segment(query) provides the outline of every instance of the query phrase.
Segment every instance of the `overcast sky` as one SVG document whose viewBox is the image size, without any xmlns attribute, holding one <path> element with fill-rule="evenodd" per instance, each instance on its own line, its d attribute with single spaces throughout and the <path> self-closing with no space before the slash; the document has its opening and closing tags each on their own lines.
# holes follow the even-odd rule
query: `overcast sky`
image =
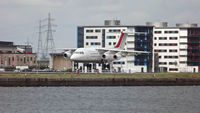
<svg viewBox="0 0 200 113">
<path fill-rule="evenodd" d="M 200 24 L 200 0 L 0 0 L 0 37 L 1 41 L 12 41 L 16 44 L 23 44 L 28 41 L 33 44 L 34 49 L 38 48 L 37 47 L 38 35 L 38 20 L 47 18 L 49 11 L 55 20 L 56 21 L 52 22 L 58 25 L 55 29 L 54 38 L 56 48 L 65 48 L 76 47 L 77 26 L 84 25 L 103 25 L 105 19 L 114 19 L 116 18 L 121 20 L 121 24 L 130 25 L 145 25 L 145 22 L 150 21 L 167 21 L 169 24 L 169 26 L 175 26 L 175 23 L 196 23 Z M 42 23 L 45 24 L 45 21 Z"/>
</svg>

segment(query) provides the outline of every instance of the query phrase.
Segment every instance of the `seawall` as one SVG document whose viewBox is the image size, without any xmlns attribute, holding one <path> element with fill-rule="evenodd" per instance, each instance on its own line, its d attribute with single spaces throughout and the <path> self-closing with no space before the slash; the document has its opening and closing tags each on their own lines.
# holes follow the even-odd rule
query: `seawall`
<svg viewBox="0 0 200 113">
<path fill-rule="evenodd" d="M 29 87 L 48 86 L 185 86 L 200 85 L 200 78 L 33 78 L 21 77 L 23 78 L 15 77 L 17 78 L 11 77 L 0 77 L 0 86 L 3 87 L 19 87 L 17 86 L 24 87 Z"/>
</svg>

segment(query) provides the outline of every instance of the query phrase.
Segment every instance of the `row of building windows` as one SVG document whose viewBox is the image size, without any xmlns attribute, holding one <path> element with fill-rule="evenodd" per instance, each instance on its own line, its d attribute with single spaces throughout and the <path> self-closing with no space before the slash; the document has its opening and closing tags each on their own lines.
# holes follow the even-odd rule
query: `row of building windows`
<svg viewBox="0 0 200 113">
<path fill-rule="evenodd" d="M 107 39 L 116 39 L 116 36 L 107 36 Z"/>
<path fill-rule="evenodd" d="M 159 62 L 159 65 L 167 65 L 167 62 Z M 177 65 L 177 62 L 169 62 L 169 65 Z"/>
<path fill-rule="evenodd" d="M 113 62 L 113 64 L 125 64 L 125 62 L 124 61 L 121 61 L 117 62 Z"/>
<path fill-rule="evenodd" d="M 101 45 L 101 43 L 99 42 L 91 42 L 90 45 Z M 89 45 L 89 42 L 86 42 L 86 45 Z"/>
<path fill-rule="evenodd" d="M 164 56 L 164 58 L 173 59 L 177 59 L 179 57 L 177 56 Z"/>
<path fill-rule="evenodd" d="M 86 36 L 86 39 L 97 39 L 99 37 L 95 36 Z"/>
<path fill-rule="evenodd" d="M 107 43 L 110 45 L 112 45 L 112 42 Z M 113 42 L 113 45 L 117 44 L 115 43 L 117 42 Z"/>
<path fill-rule="evenodd" d="M 167 52 L 167 50 L 165 49 L 155 49 L 154 52 Z M 170 49 L 169 52 L 177 52 L 177 49 Z"/>
<path fill-rule="evenodd" d="M 101 29 L 94 29 L 96 30 L 90 29 L 88 29 L 87 28 L 86 33 L 94 33 L 92 32 L 100 33 L 101 31 Z M 109 32 L 120 32 L 123 30 L 120 29 L 109 29 Z M 123 29 L 124 32 L 126 30 L 124 29 Z"/>
<path fill-rule="evenodd" d="M 176 30 L 172 30 L 174 31 L 171 30 L 169 31 L 164 31 L 165 34 L 173 34 L 171 33 L 177 34 L 179 32 Z M 155 34 L 161 34 L 163 32 L 161 31 L 154 31 Z"/>
<path fill-rule="evenodd" d="M 33 61 L 33 59 L 32 57 L 25 57 L 24 55 L 24 59 L 26 59 L 23 61 L 27 61 L 25 60 L 30 61 L 28 60 Z M 21 57 L 20 59 L 18 55 L 16 59 L 18 60 L 16 61 L 22 61 L 22 59 Z M 13 63 L 15 60 L 15 58 L 13 56 L 12 59 Z M 11 59 L 9 56 L 8 58 L 9 62 Z M 36 60 L 36 58 L 34 56 L 35 59 L 34 60 Z M 6 58 L 7 57 L 3 58 L 6 59 Z"/>
<path fill-rule="evenodd" d="M 175 37 L 169 37 L 169 40 L 177 40 L 179 38 Z M 167 37 L 159 37 L 159 40 L 167 40 Z M 157 40 L 157 37 L 154 37 L 154 40 Z"/>
<path fill-rule="evenodd" d="M 121 29 L 109 29 L 109 32 L 121 32 Z M 125 29 L 122 30 L 125 31 Z"/>
<path fill-rule="evenodd" d="M 175 43 L 159 43 L 159 46 L 177 46 L 179 44 Z"/>
<path fill-rule="evenodd" d="M 169 68 L 169 71 L 178 71 L 178 68 Z"/>
<path fill-rule="evenodd" d="M 177 43 L 159 43 L 159 46 L 177 46 Z M 154 46 L 157 46 L 157 43 L 154 43 Z"/>
<path fill-rule="evenodd" d="M 25 57 L 24 55 L 24 58 L 19 58 L 19 56 L 17 56 L 16 61 L 19 62 L 24 62 L 25 63 L 31 61 L 32 62 L 33 60 L 33 63 L 36 63 L 36 57 L 34 57 L 34 61 L 32 57 Z M 14 62 L 15 62 L 15 57 L 10 58 L 12 57 L 5 58 L 7 57 L 4 57 L 4 61 L 3 60 L 2 58 L 1 61 L 2 65 L 5 60 L 6 61 L 8 61 L 8 65 L 11 65 L 11 61 Z M 9 60 L 7 60 L 7 59 L 8 59 Z"/>
<path fill-rule="evenodd" d="M 93 29 L 90 29 L 86 30 L 86 33 L 93 33 L 95 31 Z M 96 29 L 95 32 L 96 33 L 98 33 L 102 31 L 100 29 Z"/>
</svg>

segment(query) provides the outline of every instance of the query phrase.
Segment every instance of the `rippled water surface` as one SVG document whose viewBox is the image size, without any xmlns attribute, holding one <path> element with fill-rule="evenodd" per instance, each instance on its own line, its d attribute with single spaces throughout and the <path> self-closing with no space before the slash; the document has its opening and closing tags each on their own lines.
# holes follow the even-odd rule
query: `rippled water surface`
<svg viewBox="0 0 200 113">
<path fill-rule="evenodd" d="M 200 113 L 200 86 L 171 86 L 169 87 L 0 87 L 0 113 Z"/>
</svg>

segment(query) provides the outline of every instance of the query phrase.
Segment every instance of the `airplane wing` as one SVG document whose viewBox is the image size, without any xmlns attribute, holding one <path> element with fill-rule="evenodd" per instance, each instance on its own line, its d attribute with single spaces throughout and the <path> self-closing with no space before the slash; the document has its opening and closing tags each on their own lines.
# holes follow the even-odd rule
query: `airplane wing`
<svg viewBox="0 0 200 113">
<path fill-rule="evenodd" d="M 125 54 L 128 55 L 126 54 L 131 55 L 138 55 L 144 53 L 148 54 L 149 53 L 151 52 L 139 51 L 125 50 L 113 49 L 99 48 L 95 49 L 101 54 L 105 54 L 104 53 L 109 51 L 110 52 L 115 53 L 113 54 L 120 52 L 121 54 Z"/>
</svg>

